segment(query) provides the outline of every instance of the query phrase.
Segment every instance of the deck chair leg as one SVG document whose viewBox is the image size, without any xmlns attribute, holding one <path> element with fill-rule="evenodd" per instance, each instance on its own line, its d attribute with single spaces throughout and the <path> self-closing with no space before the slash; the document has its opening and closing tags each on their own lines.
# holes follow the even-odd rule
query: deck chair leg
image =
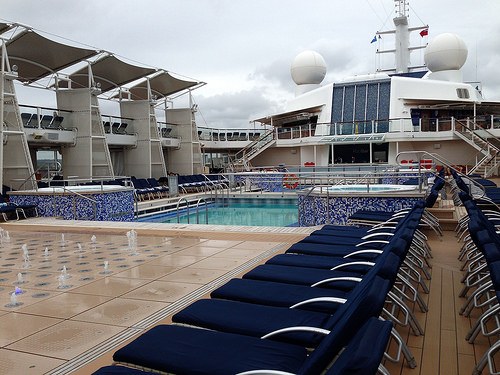
<svg viewBox="0 0 500 375">
<path fill-rule="evenodd" d="M 383 375 L 390 375 L 389 371 L 381 364 L 379 364 L 379 366 L 377 370 L 377 373 Z"/>
<path fill-rule="evenodd" d="M 404 312 L 405 316 L 405 320 L 409 325 L 413 332 L 416 336 L 423 335 L 424 331 L 413 312 L 405 305 L 403 301 L 391 291 L 387 295 L 388 299 L 395 304 Z"/>
<path fill-rule="evenodd" d="M 16 211 L 16 212 L 19 218 L 19 212 L 21 212 L 21 213 L 24 217 L 24 219 L 27 219 L 27 216 L 25 210 L 22 208 L 18 208 Z"/>
<path fill-rule="evenodd" d="M 407 361 L 409 368 L 416 368 L 417 366 L 416 360 L 410 349 L 397 330 L 393 327 L 391 332 L 391 336 L 393 340 L 397 343 L 398 347 L 397 353 L 395 357 L 393 357 L 386 352 L 384 354 L 385 358 L 394 363 L 398 363 L 401 359 L 401 353 Z"/>
<path fill-rule="evenodd" d="M 469 343 L 473 344 L 476 338 L 480 332 L 481 330 L 481 326 L 480 319 L 478 319 L 471 328 L 467 334 L 465 338 Z"/>
<path fill-rule="evenodd" d="M 500 348 L 500 341 L 498 341 L 495 343 L 488 349 L 477 363 L 472 373 L 474 375 L 481 375 L 483 371 L 487 364 L 488 364 L 490 373 L 495 374 L 493 373 L 497 373 L 494 367 L 493 362 L 493 356 Z"/>
</svg>

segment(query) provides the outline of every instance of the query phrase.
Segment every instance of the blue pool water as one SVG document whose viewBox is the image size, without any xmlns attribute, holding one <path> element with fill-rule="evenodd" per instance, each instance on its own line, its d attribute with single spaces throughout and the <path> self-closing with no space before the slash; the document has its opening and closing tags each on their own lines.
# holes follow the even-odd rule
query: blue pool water
<svg viewBox="0 0 500 375">
<path fill-rule="evenodd" d="M 264 201 L 254 200 L 241 202 L 242 201 L 231 202 L 224 206 L 217 204 L 210 205 L 208 208 L 208 224 L 217 225 L 258 226 L 288 226 L 296 224 L 298 220 L 298 213 L 297 206 L 295 201 L 285 200 L 281 202 L 276 200 L 268 200 Z M 141 221 L 171 223 L 178 223 L 176 214 L 170 214 L 168 215 L 160 215 L 139 220 Z M 197 222 L 195 209 L 191 208 L 189 218 L 189 224 L 196 224 Z M 199 212 L 199 224 L 206 224 L 204 207 L 200 207 Z M 183 211 L 178 222 L 183 223 L 188 223 L 188 219 L 187 212 Z"/>
</svg>

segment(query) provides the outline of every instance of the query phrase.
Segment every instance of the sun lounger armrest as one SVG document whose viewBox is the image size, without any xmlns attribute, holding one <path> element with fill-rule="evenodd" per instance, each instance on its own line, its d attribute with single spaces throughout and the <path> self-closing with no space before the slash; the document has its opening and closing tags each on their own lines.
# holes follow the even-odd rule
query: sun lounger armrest
<svg viewBox="0 0 500 375">
<path fill-rule="evenodd" d="M 383 222 L 377 225 L 384 224 L 393 223 L 397 224 L 400 218 L 401 217 L 395 216 L 392 217 Z"/>
<path fill-rule="evenodd" d="M 290 308 L 294 308 L 308 304 L 312 303 L 321 302 L 329 302 L 333 303 L 344 304 L 347 300 L 343 298 L 331 297 L 317 297 L 319 298 L 314 298 L 302 301 L 291 306 Z"/>
<path fill-rule="evenodd" d="M 294 374 L 287 372 L 276 370 L 267 370 L 261 369 L 263 370 L 255 370 L 247 371 L 235 374 L 236 375 L 294 375 Z"/>
<path fill-rule="evenodd" d="M 375 233 L 371 233 L 361 238 L 361 239 L 365 240 L 376 237 L 381 236 L 394 236 L 394 233 L 386 232 L 382 232 L 378 233 L 379 232 Z"/>
<path fill-rule="evenodd" d="M 348 281 L 359 282 L 363 279 L 362 278 L 354 277 L 335 277 L 333 278 L 328 278 L 317 282 L 311 285 L 311 287 L 315 287 L 323 284 L 338 281 Z"/>
<path fill-rule="evenodd" d="M 316 327 L 302 326 L 296 326 L 294 327 L 289 327 L 273 331 L 261 337 L 262 339 L 266 339 L 279 334 L 291 332 L 310 332 L 322 334 L 326 336 L 331 332 L 328 330 Z"/>
<path fill-rule="evenodd" d="M 376 264 L 374 262 L 362 261 L 356 261 L 354 262 L 344 263 L 331 268 L 331 270 L 338 270 L 338 269 L 347 267 L 353 265 L 364 265 L 372 267 Z"/>
<path fill-rule="evenodd" d="M 380 230 L 389 229 L 394 229 L 397 227 L 397 223 L 391 223 L 386 222 L 375 225 L 371 229 L 367 230 L 367 233 L 371 233 Z M 395 225 L 388 226 L 388 224 L 393 224 Z"/>
<path fill-rule="evenodd" d="M 365 250 L 361 250 L 355 251 L 351 253 L 344 256 L 343 258 L 348 258 L 351 256 L 355 256 L 361 254 L 366 254 L 370 253 L 375 254 L 380 254 L 384 251 L 383 250 L 371 249 L 367 249 Z"/>
<path fill-rule="evenodd" d="M 386 240 L 371 240 L 369 241 L 365 241 L 356 245 L 356 247 L 364 246 L 364 245 L 376 243 L 383 244 L 387 244 L 390 242 Z"/>
</svg>

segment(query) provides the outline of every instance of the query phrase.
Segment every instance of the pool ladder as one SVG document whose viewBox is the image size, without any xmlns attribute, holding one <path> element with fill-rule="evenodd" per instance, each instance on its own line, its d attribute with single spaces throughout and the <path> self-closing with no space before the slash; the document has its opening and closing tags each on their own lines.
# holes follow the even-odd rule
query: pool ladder
<svg viewBox="0 0 500 375">
<path fill-rule="evenodd" d="M 187 223 L 190 224 L 190 204 L 186 197 L 182 197 L 177 201 L 176 211 L 177 223 L 180 223 L 180 206 L 181 202 L 185 202 L 186 206 L 187 218 Z M 196 213 L 196 224 L 199 224 L 199 213 L 200 203 L 204 201 L 205 213 L 205 224 L 208 224 L 208 202 L 202 197 L 200 197 L 197 201 L 195 205 Z"/>
</svg>

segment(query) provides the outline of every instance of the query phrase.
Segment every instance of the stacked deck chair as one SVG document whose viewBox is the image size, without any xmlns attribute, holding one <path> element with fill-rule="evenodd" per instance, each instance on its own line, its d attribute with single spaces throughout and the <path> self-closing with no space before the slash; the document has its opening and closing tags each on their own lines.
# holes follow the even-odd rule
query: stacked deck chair
<svg viewBox="0 0 500 375">
<path fill-rule="evenodd" d="M 459 257 L 464 263 L 464 276 L 462 280 L 464 286 L 459 296 L 466 298 L 460 311 L 462 315 L 470 317 L 474 311 L 479 316 L 465 337 L 468 342 L 473 343 L 481 333 L 493 343 L 478 362 L 472 374 L 481 374 L 487 365 L 491 375 L 499 372 L 494 360 L 500 348 L 500 237 L 498 233 L 500 222 L 500 212 L 490 211 L 484 212 L 467 193 L 461 192 L 460 197 L 468 213 L 468 217 L 460 223 L 459 236 L 464 242 Z M 464 226 L 468 233 L 464 236 Z"/>
<path fill-rule="evenodd" d="M 408 310 L 403 301 L 417 291 L 415 274 L 419 274 L 409 259 L 418 258 L 427 251 L 420 243 L 422 238 L 417 229 L 425 207 L 422 201 L 394 226 L 383 247 L 373 251 L 372 261 L 348 259 L 342 254 L 336 254 L 335 248 L 323 256 L 289 253 L 281 255 L 290 258 L 312 258 L 323 266 L 315 267 L 306 262 L 292 266 L 276 280 L 272 269 L 277 269 L 271 261 L 245 274 L 242 279 L 234 279 L 212 292 L 211 298 L 197 301 L 174 316 L 173 322 L 184 325 L 162 325 L 154 327 L 115 353 L 113 357 L 118 366 L 101 368 L 96 374 L 126 373 L 130 366 L 146 371 L 156 371 L 178 374 L 362 374 L 388 373 L 381 363 L 391 336 L 399 344 L 394 355 L 385 354 L 391 360 L 398 361 L 404 355 L 411 367 L 416 366 L 413 357 L 393 327 L 392 323 L 403 324 L 412 318 L 407 316 L 400 321 L 400 315 L 396 310 Z M 340 265 L 341 270 L 325 268 L 318 258 Z M 345 243 L 355 243 L 341 228 L 337 228 Z M 412 323 L 415 334 L 422 333 L 417 321 Z M 352 232 L 352 237 L 362 241 L 360 234 Z"/>
</svg>

